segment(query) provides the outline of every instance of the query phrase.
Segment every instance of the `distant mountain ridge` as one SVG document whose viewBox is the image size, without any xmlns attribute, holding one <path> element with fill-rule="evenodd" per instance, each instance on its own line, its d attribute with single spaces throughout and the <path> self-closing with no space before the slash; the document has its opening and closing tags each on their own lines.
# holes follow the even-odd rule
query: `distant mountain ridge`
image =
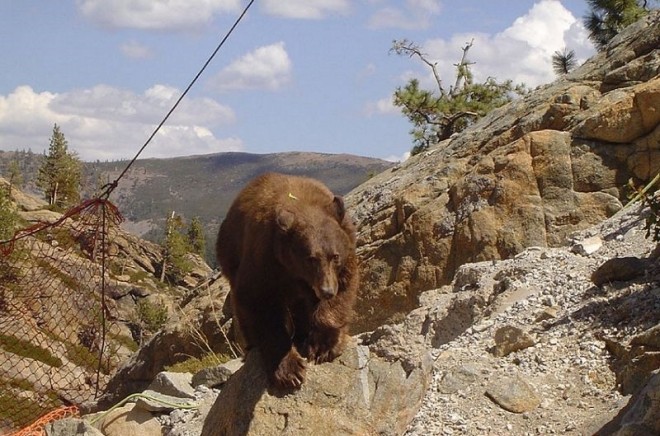
<svg viewBox="0 0 660 436">
<path fill-rule="evenodd" d="M 188 220 L 198 215 L 204 226 L 207 234 L 207 246 L 212 246 L 214 235 L 232 200 L 247 181 L 264 172 L 271 171 L 314 177 L 326 183 L 333 192 L 343 195 L 375 175 L 395 164 L 378 159 L 347 154 L 333 154 L 306 152 L 294 152 L 259 154 L 229 152 L 212 154 L 159 159 L 142 159 L 135 162 L 119 183 L 110 200 L 118 206 L 126 221 L 122 226 L 127 231 L 154 241 L 160 240 L 165 218 L 174 211 Z M 93 197 L 98 187 L 116 179 L 128 164 L 128 161 L 83 163 L 85 177 L 83 197 Z M 0 151 L 0 174 L 6 174 L 9 163 L 15 158 L 19 161 L 28 192 L 36 193 L 36 188 L 33 184 L 42 155 L 33 153 Z M 206 258 L 212 262 L 214 257 L 210 251 Z"/>
</svg>

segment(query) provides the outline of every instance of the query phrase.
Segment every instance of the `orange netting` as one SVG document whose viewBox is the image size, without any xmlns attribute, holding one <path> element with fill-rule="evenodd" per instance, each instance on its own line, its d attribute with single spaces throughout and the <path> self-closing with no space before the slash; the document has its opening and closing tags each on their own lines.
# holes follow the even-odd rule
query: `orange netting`
<svg viewBox="0 0 660 436">
<path fill-rule="evenodd" d="M 44 428 L 48 424 L 63 419 L 71 417 L 79 417 L 79 409 L 75 406 L 64 406 L 51 411 L 37 419 L 36 421 L 20 430 L 10 434 L 9 436 L 43 436 L 46 434 Z"/>
</svg>

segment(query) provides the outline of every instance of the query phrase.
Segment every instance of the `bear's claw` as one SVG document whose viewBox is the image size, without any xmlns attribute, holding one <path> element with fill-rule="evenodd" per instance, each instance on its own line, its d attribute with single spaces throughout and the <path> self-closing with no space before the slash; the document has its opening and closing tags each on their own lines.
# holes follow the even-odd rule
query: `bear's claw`
<svg viewBox="0 0 660 436">
<path fill-rule="evenodd" d="M 304 381 L 306 365 L 304 360 L 295 350 L 291 350 L 281 361 L 277 367 L 273 375 L 273 381 L 276 386 L 287 389 L 299 389 Z"/>
<path fill-rule="evenodd" d="M 342 354 L 344 348 L 347 341 L 347 337 L 345 333 L 341 332 L 333 332 L 333 334 L 327 334 L 329 332 L 313 331 L 308 338 L 306 345 L 306 357 L 311 361 L 317 364 L 332 361 L 337 357 Z"/>
</svg>

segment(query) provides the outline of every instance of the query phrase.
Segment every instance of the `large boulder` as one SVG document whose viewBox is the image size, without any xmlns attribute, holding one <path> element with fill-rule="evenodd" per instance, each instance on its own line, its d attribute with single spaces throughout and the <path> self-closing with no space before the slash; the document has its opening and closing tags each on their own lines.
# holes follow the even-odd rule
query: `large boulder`
<svg viewBox="0 0 660 436">
<path fill-rule="evenodd" d="M 430 356 L 422 345 L 423 337 L 399 326 L 391 326 L 388 330 L 363 338 L 361 343 L 353 344 L 334 362 L 308 366 L 306 380 L 301 389 L 295 392 L 280 392 L 270 390 L 258 351 L 248 353 L 245 363 L 226 383 L 208 414 L 202 432 L 203 436 L 228 435 L 296 435 L 300 434 L 321 435 L 355 434 L 370 435 L 395 435 L 402 434 L 420 406 L 430 381 L 432 364 Z M 392 347 L 392 343 L 398 343 L 399 347 Z"/>
<path fill-rule="evenodd" d="M 368 331 L 386 322 L 397 321 L 419 304 L 419 293 L 449 283 L 460 265 L 470 262 L 508 258 L 531 246 L 553 247 L 563 245 L 572 233 L 598 223 L 620 210 L 626 198 L 626 184 L 630 178 L 641 185 L 660 171 L 660 12 L 656 11 L 619 35 L 608 48 L 568 75 L 492 112 L 466 131 L 447 140 L 366 182 L 347 195 L 347 203 L 358 223 L 358 251 L 362 261 L 361 294 L 356 308 L 360 316 L 353 331 Z"/>
</svg>

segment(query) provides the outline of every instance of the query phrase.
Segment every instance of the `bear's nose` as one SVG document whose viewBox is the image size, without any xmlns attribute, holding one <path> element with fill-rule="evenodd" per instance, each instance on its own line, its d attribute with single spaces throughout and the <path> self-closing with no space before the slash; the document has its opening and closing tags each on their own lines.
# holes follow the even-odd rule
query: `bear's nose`
<svg viewBox="0 0 660 436">
<path fill-rule="evenodd" d="M 330 286 L 322 286 L 320 290 L 321 292 L 321 297 L 324 299 L 329 299 L 335 296 L 335 291 L 334 287 Z"/>
</svg>

